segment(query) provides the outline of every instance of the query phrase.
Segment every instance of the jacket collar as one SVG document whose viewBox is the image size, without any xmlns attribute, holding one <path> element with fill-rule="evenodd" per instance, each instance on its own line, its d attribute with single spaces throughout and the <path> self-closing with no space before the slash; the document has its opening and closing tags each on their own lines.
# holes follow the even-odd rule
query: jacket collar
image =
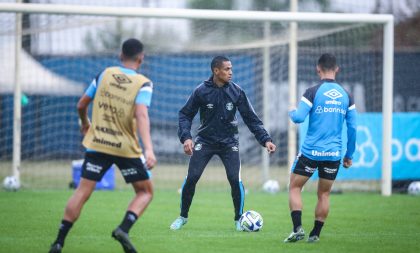
<svg viewBox="0 0 420 253">
<path fill-rule="evenodd" d="M 204 80 L 204 84 L 207 86 L 216 87 L 218 87 L 213 81 L 213 75 L 211 75 L 205 82 Z M 223 86 L 221 87 L 227 87 L 229 86 L 231 82 L 230 81 Z"/>
</svg>

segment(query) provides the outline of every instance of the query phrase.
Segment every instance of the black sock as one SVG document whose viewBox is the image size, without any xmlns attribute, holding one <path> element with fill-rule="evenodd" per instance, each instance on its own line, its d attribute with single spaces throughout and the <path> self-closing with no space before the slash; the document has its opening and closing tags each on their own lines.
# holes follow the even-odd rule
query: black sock
<svg viewBox="0 0 420 253">
<path fill-rule="evenodd" d="M 291 215 L 293 224 L 293 228 L 294 232 L 297 232 L 297 228 L 301 226 L 302 225 L 301 220 L 302 211 L 300 210 L 295 210 L 291 212 Z"/>
<path fill-rule="evenodd" d="M 62 246 L 64 246 L 64 242 L 67 235 L 73 224 L 74 223 L 64 220 L 62 220 L 58 233 L 57 238 L 54 243 L 57 243 L 61 245 Z"/>
<path fill-rule="evenodd" d="M 315 235 L 319 237 L 320 235 L 321 230 L 324 224 L 324 222 L 317 220 L 315 220 L 313 229 L 311 230 L 313 231 L 311 231 L 309 236 L 313 236 Z"/>
<path fill-rule="evenodd" d="M 136 214 L 130 211 L 127 211 L 122 222 L 119 226 L 124 232 L 128 233 L 132 226 L 133 226 L 137 219 L 138 218 Z"/>
</svg>

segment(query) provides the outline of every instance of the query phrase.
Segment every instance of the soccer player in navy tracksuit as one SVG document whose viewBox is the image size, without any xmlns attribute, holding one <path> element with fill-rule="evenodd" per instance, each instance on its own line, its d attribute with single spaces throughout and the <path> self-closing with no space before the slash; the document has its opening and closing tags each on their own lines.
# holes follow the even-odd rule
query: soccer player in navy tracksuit
<svg viewBox="0 0 420 253">
<path fill-rule="evenodd" d="M 317 189 L 318 201 L 315 210 L 315 221 L 313 229 L 310 233 L 308 238 L 308 242 L 318 242 L 321 230 L 329 211 L 329 195 L 334 181 L 338 172 L 342 155 L 342 128 L 345 119 L 347 126 L 347 148 L 343 160 L 343 166 L 348 169 L 352 164 L 352 157 L 355 150 L 356 136 L 356 111 L 353 99 L 335 80 L 335 76 L 339 69 L 337 65 L 335 56 L 328 54 L 323 54 L 318 61 L 317 70 L 321 80 L 319 84 L 309 88 L 305 91 L 297 109 L 289 112 L 289 116 L 294 123 L 302 123 L 309 113 L 309 124 L 308 131 L 300 151 L 292 168 L 292 173 L 290 177 L 289 192 L 289 204 L 293 225 L 293 230 L 289 237 L 287 237 L 283 242 L 295 242 L 303 239 L 305 235 L 301 224 L 302 206 L 301 191 L 303 186 L 317 169 L 319 174 L 318 191 Z"/>
<path fill-rule="evenodd" d="M 211 63 L 212 76 L 197 87 L 193 92 L 184 106 L 179 112 L 179 128 L 178 133 L 180 140 L 184 147 L 184 151 L 187 155 L 191 155 L 187 176 L 182 187 L 181 209 L 180 216 L 169 226 L 173 230 L 177 230 L 187 223 L 188 213 L 195 191 L 195 186 L 209 161 L 214 155 L 218 155 L 224 164 L 228 180 L 230 184 L 235 213 L 234 217 L 236 230 L 242 231 L 238 221 L 243 211 L 244 201 L 244 189 L 240 175 L 241 166 L 239 157 L 238 126 L 236 111 L 240 113 L 245 123 L 261 145 L 267 148 L 268 153 L 274 152 L 276 148 L 264 127 L 262 121 L 258 118 L 245 93 L 238 85 L 231 81 L 232 73 L 232 64 L 228 58 L 221 56 L 216 56 Z M 194 145 L 190 131 L 193 119 L 199 110 L 201 123 Z"/>
</svg>

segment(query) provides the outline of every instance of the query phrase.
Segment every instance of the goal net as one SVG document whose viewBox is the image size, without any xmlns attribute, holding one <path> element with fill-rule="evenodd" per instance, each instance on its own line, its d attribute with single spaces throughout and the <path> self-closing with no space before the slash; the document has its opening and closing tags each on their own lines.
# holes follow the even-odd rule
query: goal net
<svg viewBox="0 0 420 253">
<path fill-rule="evenodd" d="M 118 55 L 122 41 L 133 36 L 144 41 L 146 56 L 140 71 L 154 82 L 153 98 L 150 111 L 152 137 L 159 164 L 153 172 L 155 181 L 158 186 L 177 189 L 186 175 L 189 157 L 183 154 L 183 149 L 177 137 L 178 112 L 196 86 L 211 75 L 210 66 L 211 59 L 217 55 L 225 55 L 231 59 L 233 66 L 233 80 L 244 89 L 256 112 L 264 122 L 278 148 L 277 152 L 269 158 L 268 178 L 278 180 L 282 188 L 286 186 L 288 178 L 287 157 L 288 145 L 287 141 L 289 96 L 288 80 L 289 66 L 289 22 L 283 21 L 243 20 L 213 20 L 209 18 L 176 18 L 124 17 L 115 7 L 115 15 L 95 15 L 23 13 L 22 46 L 20 50 L 20 78 L 22 90 L 21 145 L 21 160 L 20 173 L 23 186 L 29 188 L 65 188 L 72 179 L 72 160 L 83 159 L 84 150 L 81 144 L 82 136 L 79 131 L 76 103 L 94 77 L 107 66 L 119 64 Z M 328 23 L 320 22 L 298 23 L 298 35 L 297 94 L 299 99 L 305 89 L 317 83 L 316 62 L 322 53 L 329 52 L 336 55 L 341 69 L 338 79 L 344 87 L 353 93 L 359 112 L 382 112 L 383 74 L 383 24 L 341 22 L 332 20 Z M 3 12 L 0 5 L 0 65 L 3 75 L 0 81 L 0 179 L 11 173 L 13 152 L 13 103 L 15 63 L 16 16 L 15 12 Z M 249 188 L 259 188 L 265 179 L 262 171 L 263 149 L 249 131 L 238 114 L 240 125 L 240 148 L 243 182 Z M 228 187 L 224 169 L 218 157 L 214 157 L 208 166 L 199 184 L 210 187 L 221 186 Z M 121 176 L 116 172 L 117 187 L 123 187 Z M 199 123 L 197 115 L 193 125 L 193 134 Z"/>
</svg>

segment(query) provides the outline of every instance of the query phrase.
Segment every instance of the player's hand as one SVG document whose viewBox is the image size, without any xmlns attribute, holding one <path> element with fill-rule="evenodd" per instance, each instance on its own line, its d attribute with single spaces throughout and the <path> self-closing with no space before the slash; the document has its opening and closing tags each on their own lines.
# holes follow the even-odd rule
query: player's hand
<svg viewBox="0 0 420 253">
<path fill-rule="evenodd" d="M 266 147 L 269 154 L 274 153 L 276 149 L 276 145 L 271 142 L 267 142 L 265 143 L 265 147 Z"/>
<path fill-rule="evenodd" d="M 147 168 L 150 170 L 156 165 L 157 161 L 157 160 L 153 151 L 154 150 L 145 150 L 146 164 Z"/>
<path fill-rule="evenodd" d="M 293 105 L 289 105 L 288 110 L 289 112 L 297 110 L 296 106 Z"/>
<path fill-rule="evenodd" d="M 352 160 L 348 158 L 343 158 L 343 164 L 344 168 L 348 168 L 352 166 Z"/>
<path fill-rule="evenodd" d="M 86 133 L 87 133 L 89 129 L 91 124 L 90 125 L 90 121 L 86 121 L 85 123 L 82 123 L 79 119 L 80 131 L 83 134 L 81 135 L 86 135 Z"/>
<path fill-rule="evenodd" d="M 184 153 L 188 155 L 192 155 L 193 151 L 193 143 L 191 139 L 186 139 L 188 140 L 185 140 L 183 145 L 184 147 Z"/>
</svg>

